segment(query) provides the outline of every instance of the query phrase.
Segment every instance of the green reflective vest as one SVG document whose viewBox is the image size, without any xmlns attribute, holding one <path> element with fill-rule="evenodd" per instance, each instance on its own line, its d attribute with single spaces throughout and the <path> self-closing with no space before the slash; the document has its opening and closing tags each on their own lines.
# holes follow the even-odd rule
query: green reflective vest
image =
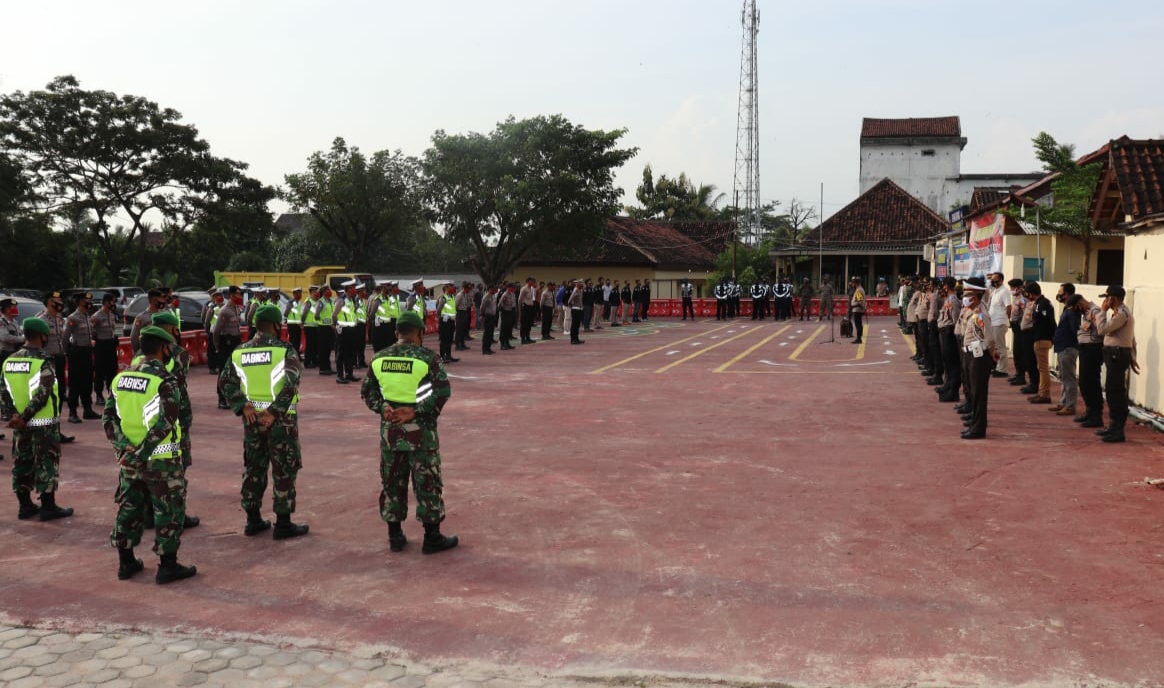
<svg viewBox="0 0 1164 688">
<path fill-rule="evenodd" d="M 424 297 L 420 295 L 416 295 L 412 308 L 417 314 L 421 316 L 422 320 L 424 320 L 426 316 L 426 307 Z"/>
<path fill-rule="evenodd" d="M 357 322 L 362 324 L 367 322 L 367 300 L 357 298 L 356 302 L 355 311 Z"/>
<path fill-rule="evenodd" d="M 39 389 L 41 371 L 46 360 L 37 358 L 11 356 L 4 361 L 3 380 L 13 401 L 18 414 L 22 414 L 27 410 L 32 399 Z M 26 425 L 30 427 L 47 427 L 59 423 L 60 405 L 59 382 L 54 374 L 53 388 L 49 399 L 41 409 L 37 411 Z"/>
<path fill-rule="evenodd" d="M 314 312 L 317 301 L 308 298 L 304 303 L 303 312 L 303 323 L 304 327 L 317 327 L 318 325 Z"/>
<path fill-rule="evenodd" d="M 159 394 L 159 389 L 163 379 L 155 374 L 139 370 L 127 370 L 116 375 L 111 385 L 122 432 L 134 446 L 140 446 L 161 410 L 162 401 Z M 174 460 L 180 456 L 181 426 L 175 422 L 171 431 L 154 449 L 148 458 L 150 460 Z"/>
<path fill-rule="evenodd" d="M 318 324 L 329 326 L 333 323 L 332 319 L 334 311 L 334 302 L 328 299 L 322 299 L 323 306 L 318 317 Z"/>
<path fill-rule="evenodd" d="M 246 347 L 235 349 L 232 355 L 232 362 L 239 376 L 242 391 L 254 408 L 260 410 L 269 408 L 282 389 L 285 382 L 285 361 L 288 350 L 282 347 Z M 297 393 L 288 410 L 289 414 L 296 414 L 299 397 Z"/>
<path fill-rule="evenodd" d="M 400 301 L 397 295 L 388 295 L 379 301 L 376 313 L 376 324 L 383 324 L 398 319 L 401 313 Z"/>
<path fill-rule="evenodd" d="M 346 299 L 341 308 L 339 308 L 335 315 L 336 323 L 340 328 L 353 327 L 357 324 L 357 310 L 353 299 Z"/>
<path fill-rule="evenodd" d="M 303 304 L 299 301 L 293 301 L 290 306 L 287 312 L 286 324 L 291 325 L 298 325 L 302 323 L 302 314 Z"/>
<path fill-rule="evenodd" d="M 373 359 L 370 368 L 380 386 L 381 395 L 385 400 L 395 404 L 403 404 L 412 405 L 417 404 L 433 394 L 432 383 L 424 381 L 429 371 L 429 365 L 421 360 L 409 357 L 382 356 Z"/>
<path fill-rule="evenodd" d="M 220 312 L 224 304 L 219 304 L 212 307 L 212 316 L 210 322 L 211 329 L 213 330 L 218 320 Z"/>
<path fill-rule="evenodd" d="M 440 312 L 442 319 L 455 319 L 456 315 L 456 306 L 454 298 L 446 295 L 443 303 L 441 307 Z"/>
</svg>

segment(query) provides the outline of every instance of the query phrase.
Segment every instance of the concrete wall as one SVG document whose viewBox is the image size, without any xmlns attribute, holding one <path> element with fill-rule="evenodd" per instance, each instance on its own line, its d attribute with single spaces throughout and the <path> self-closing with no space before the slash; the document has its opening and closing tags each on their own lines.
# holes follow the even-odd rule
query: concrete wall
<svg viewBox="0 0 1164 688">
<path fill-rule="evenodd" d="M 1141 375 L 1132 375 L 1129 389 L 1132 402 L 1157 412 L 1164 412 L 1164 313 L 1164 227 L 1152 232 L 1129 236 L 1125 240 L 1125 287 L 1128 292 L 1128 302 L 1134 316 L 1137 347 L 1137 357 L 1141 370 Z"/>
<path fill-rule="evenodd" d="M 956 183 L 951 186 L 947 181 L 959 177 L 961 145 L 957 143 L 945 144 L 900 144 L 896 145 L 870 144 L 862 145 L 860 152 L 860 193 L 863 194 L 883 179 L 888 177 L 943 217 L 947 214 L 949 207 L 948 201 L 952 193 L 957 193 Z M 933 151 L 933 156 L 924 154 L 928 151 Z"/>
<path fill-rule="evenodd" d="M 1085 255 L 1082 242 L 1074 237 L 1051 235 L 1036 236 L 1032 235 L 1007 235 L 1004 239 L 1003 273 L 1009 279 L 1022 276 L 1023 258 L 1035 258 L 1041 255 L 1045 262 L 1044 279 L 1057 284 L 1063 282 L 1079 283 Z M 1093 238 L 1089 275 L 1094 280 L 1097 272 L 1098 252 L 1102 250 L 1118 250 L 1124 247 L 1124 238 Z"/>
</svg>

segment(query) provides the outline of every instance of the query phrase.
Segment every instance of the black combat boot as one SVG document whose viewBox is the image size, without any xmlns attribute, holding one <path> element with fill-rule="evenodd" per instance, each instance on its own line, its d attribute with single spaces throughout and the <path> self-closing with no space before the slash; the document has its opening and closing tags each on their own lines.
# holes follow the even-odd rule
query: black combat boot
<svg viewBox="0 0 1164 688">
<path fill-rule="evenodd" d="M 186 515 L 185 514 L 183 522 L 183 529 L 188 529 L 196 527 L 200 525 L 200 518 L 196 516 Z"/>
<path fill-rule="evenodd" d="M 74 508 L 63 508 L 56 505 L 55 498 L 55 493 L 49 492 L 41 494 L 41 505 L 38 518 L 42 521 L 49 521 L 72 516 L 74 512 Z"/>
<path fill-rule="evenodd" d="M 271 528 L 271 524 L 269 520 L 262 519 L 260 510 L 255 510 L 247 511 L 247 522 L 244 531 L 245 535 L 250 536 L 254 536 Z"/>
<path fill-rule="evenodd" d="M 290 514 L 277 514 L 277 518 L 275 526 L 273 530 L 273 540 L 282 540 L 302 536 L 307 534 L 309 530 L 309 526 L 305 524 L 296 524 L 291 521 Z"/>
<path fill-rule="evenodd" d="M 29 493 L 21 491 L 17 493 L 19 504 L 18 520 L 27 520 L 35 517 L 40 514 L 40 507 L 33 502 Z"/>
<path fill-rule="evenodd" d="M 1113 420 L 1109 426 L 1107 434 L 1102 437 L 1102 441 L 1106 443 L 1121 443 L 1126 441 L 1124 430 L 1126 422 L 1125 418 L 1118 421 Z"/>
<path fill-rule="evenodd" d="M 1102 415 L 1098 414 L 1093 414 L 1089 412 L 1085 419 L 1080 423 L 1081 427 L 1088 428 L 1103 428 L 1104 424 L 1102 419 Z"/>
<path fill-rule="evenodd" d="M 127 580 L 144 569 L 144 564 L 142 560 L 135 558 L 134 553 L 132 548 L 118 548 L 119 558 L 119 567 L 117 576 L 119 580 Z"/>
<path fill-rule="evenodd" d="M 161 555 L 161 561 L 156 573 L 155 580 L 157 584 L 164 584 L 189 578 L 196 574 L 196 567 L 192 565 L 190 566 L 184 566 L 177 563 L 177 555 L 175 553 Z"/>
<path fill-rule="evenodd" d="M 458 545 L 458 538 L 455 536 L 445 536 L 440 533 L 440 523 L 425 523 L 424 526 L 425 533 L 422 548 L 423 554 L 431 554 L 454 548 Z"/>
<path fill-rule="evenodd" d="M 402 528 L 402 524 L 398 522 L 389 522 L 388 526 L 390 550 L 394 552 L 398 552 L 402 551 L 407 543 L 405 535 Z"/>
</svg>

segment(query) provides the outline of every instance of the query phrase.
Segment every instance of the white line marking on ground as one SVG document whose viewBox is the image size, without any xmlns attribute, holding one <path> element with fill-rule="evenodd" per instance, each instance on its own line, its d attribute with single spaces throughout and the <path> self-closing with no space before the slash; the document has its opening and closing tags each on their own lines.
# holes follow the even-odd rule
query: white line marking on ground
<svg viewBox="0 0 1164 688">
<path fill-rule="evenodd" d="M 883 361 L 872 362 L 856 363 L 844 363 L 836 364 L 835 368 L 836 367 L 852 367 L 863 366 L 876 365 L 887 364 L 889 363 L 888 359 Z"/>
</svg>

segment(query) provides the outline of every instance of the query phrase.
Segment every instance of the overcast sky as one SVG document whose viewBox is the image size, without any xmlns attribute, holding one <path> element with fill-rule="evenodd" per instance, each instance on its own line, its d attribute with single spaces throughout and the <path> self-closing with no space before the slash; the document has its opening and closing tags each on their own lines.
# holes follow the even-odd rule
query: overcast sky
<svg viewBox="0 0 1164 688">
<path fill-rule="evenodd" d="M 394 148 L 419 157 L 436 129 L 487 132 L 503 118 L 558 113 L 587 128 L 628 129 L 624 142 L 641 150 L 617 177 L 629 202 L 648 162 L 658 175 L 685 172 L 697 183 L 710 183 L 730 197 L 733 181 L 742 32 L 739 0 L 456 0 L 281 2 L 249 0 L 185 2 L 31 0 L 4 4 L 0 45 L 0 92 L 40 89 L 56 75 L 74 74 L 84 87 L 143 96 L 180 111 L 209 141 L 215 153 L 250 163 L 252 175 L 276 185 L 339 135 L 366 152 Z M 819 202 L 822 181 L 826 217 L 857 196 L 859 139 L 861 118 L 959 115 L 968 143 L 961 158 L 964 173 L 1038 170 L 1029 140 L 1043 129 L 1085 153 L 1120 135 L 1164 137 L 1163 4 L 1159 0 L 957 1 L 937 0 L 760 0 L 759 44 L 761 192 L 764 200 Z"/>
</svg>

